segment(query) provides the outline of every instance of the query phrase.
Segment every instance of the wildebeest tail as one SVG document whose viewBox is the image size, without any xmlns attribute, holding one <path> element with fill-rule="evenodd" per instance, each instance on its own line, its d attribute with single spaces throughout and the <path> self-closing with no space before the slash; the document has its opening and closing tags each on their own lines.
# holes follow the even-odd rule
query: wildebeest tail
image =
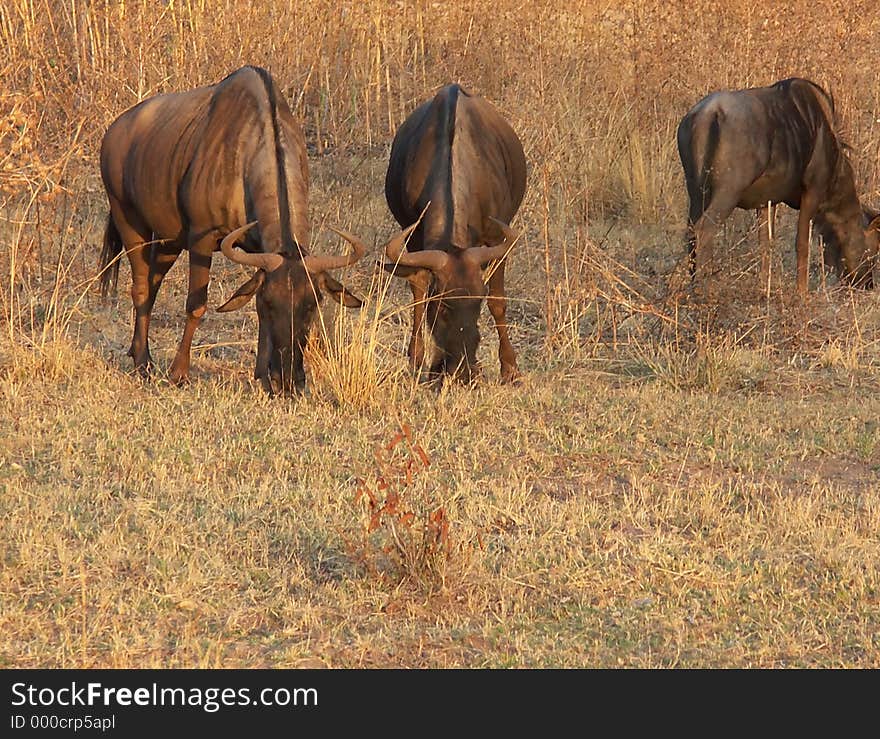
<svg viewBox="0 0 880 739">
<path fill-rule="evenodd" d="M 687 239 L 689 271 L 693 279 L 696 273 L 696 235 L 694 227 L 710 203 L 712 196 L 712 170 L 720 139 L 720 118 L 722 114 L 719 110 L 707 111 L 701 107 L 688 113 L 679 126 L 677 133 L 677 141 L 679 153 L 685 176 L 689 202 Z"/>
<path fill-rule="evenodd" d="M 700 217 L 710 202 L 712 195 L 712 170 L 720 138 L 720 111 L 713 111 L 706 115 L 687 116 L 687 124 L 680 127 L 678 139 L 679 150 L 685 172 L 685 176 L 689 199 L 689 219 L 692 224 Z"/>
<path fill-rule="evenodd" d="M 101 294 L 104 298 L 116 291 L 118 279 L 120 258 L 123 251 L 123 245 L 121 237 L 113 220 L 112 215 L 108 214 L 105 230 L 100 262 L 100 272 Z"/>
<path fill-rule="evenodd" d="M 713 114 L 705 143 L 700 172 L 700 182 L 704 197 L 703 203 L 704 207 L 710 200 L 712 187 L 711 174 L 720 137 L 720 111 Z"/>
</svg>

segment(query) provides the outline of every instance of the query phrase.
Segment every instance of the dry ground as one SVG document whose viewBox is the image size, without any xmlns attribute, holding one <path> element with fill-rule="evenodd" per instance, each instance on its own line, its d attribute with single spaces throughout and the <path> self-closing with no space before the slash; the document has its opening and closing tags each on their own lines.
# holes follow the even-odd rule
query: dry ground
<svg viewBox="0 0 880 739">
<path fill-rule="evenodd" d="M 235 4 L 16 2 L 0 11 L 0 28 L 11 54 L 2 73 L 0 252 L 0 665 L 8 667 L 520 666 L 880 667 L 880 303 L 876 294 L 842 289 L 814 263 L 810 296 L 803 305 L 793 297 L 793 217 L 782 207 L 770 286 L 758 285 L 752 215 L 737 214 L 721 238 L 719 272 L 727 282 L 713 304 L 696 304 L 685 287 L 682 259 L 684 196 L 674 145 L 674 126 L 689 104 L 714 87 L 768 83 L 792 74 L 811 76 L 834 89 L 865 199 L 879 206 L 880 92 L 870 40 L 880 34 L 880 21 L 858 3 L 792 4 L 785 13 L 748 3 L 697 3 L 693 18 L 659 4 L 504 4 L 358 3 L 257 3 L 245 19 Z M 173 269 L 158 300 L 151 335 L 158 377 L 146 383 L 132 376 L 127 350 L 131 327 L 125 264 L 117 301 L 102 302 L 93 285 L 105 209 L 95 162 L 100 133 L 118 112 L 145 95 L 214 81 L 247 60 L 270 67 L 306 124 L 311 154 L 313 231 L 323 248 L 336 249 L 321 223 L 351 228 L 375 247 L 343 280 L 370 299 L 358 313 L 327 306 L 307 368 L 311 390 L 305 398 L 269 400 L 253 382 L 256 312 L 210 313 L 196 336 L 193 380 L 183 389 L 163 379 L 182 329 L 185 260 Z M 525 231 L 509 266 L 510 314 L 524 382 L 515 388 L 497 384 L 497 344 L 488 314 L 482 324 L 485 378 L 473 387 L 419 388 L 405 370 L 409 291 L 373 272 L 373 259 L 394 228 L 381 192 L 390 135 L 407 110 L 448 79 L 459 79 L 497 102 L 521 133 L 530 163 L 529 194 L 516 224 Z M 216 258 L 209 305 L 216 308 L 246 274 Z"/>
</svg>

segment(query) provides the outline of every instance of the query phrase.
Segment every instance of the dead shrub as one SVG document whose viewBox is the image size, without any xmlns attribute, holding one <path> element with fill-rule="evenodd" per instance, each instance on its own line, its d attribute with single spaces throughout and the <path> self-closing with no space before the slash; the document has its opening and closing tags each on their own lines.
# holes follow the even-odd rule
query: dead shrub
<svg viewBox="0 0 880 739">
<path fill-rule="evenodd" d="M 373 467 L 367 476 L 358 479 L 354 502 L 359 514 L 358 524 L 353 535 L 345 537 L 350 556 L 369 575 L 394 584 L 407 584 L 428 593 L 447 588 L 455 581 L 460 583 L 471 569 L 474 561 L 474 539 L 480 545 L 479 536 L 468 538 L 462 531 L 460 525 L 451 520 L 444 501 L 446 497 L 435 476 L 430 475 L 431 459 L 421 444 L 414 439 L 410 428 L 405 422 L 389 441 L 375 449 Z"/>
</svg>

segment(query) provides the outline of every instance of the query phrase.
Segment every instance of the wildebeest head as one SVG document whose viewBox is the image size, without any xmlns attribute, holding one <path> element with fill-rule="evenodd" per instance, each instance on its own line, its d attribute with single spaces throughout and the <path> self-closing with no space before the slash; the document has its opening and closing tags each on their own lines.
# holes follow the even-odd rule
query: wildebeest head
<svg viewBox="0 0 880 739">
<path fill-rule="evenodd" d="M 333 231 L 349 242 L 353 248 L 351 256 L 338 256 L 265 253 L 249 253 L 233 246 L 236 240 L 257 222 L 252 222 L 229 233 L 220 243 L 224 255 L 234 262 L 258 269 L 217 311 L 224 312 L 240 309 L 256 294 L 259 331 L 255 376 L 270 394 L 291 394 L 294 389 L 301 391 L 305 385 L 303 354 L 311 324 L 324 291 L 343 306 L 358 308 L 363 302 L 329 275 L 326 271 L 354 264 L 365 254 L 366 247 L 360 240 L 350 234 L 331 227 Z"/>
<path fill-rule="evenodd" d="M 412 252 L 405 250 L 406 240 L 419 223 L 411 225 L 389 241 L 385 248 L 386 256 L 393 264 L 384 264 L 385 268 L 396 276 L 421 284 L 427 295 L 426 316 L 437 351 L 429 372 L 433 377 L 450 376 L 467 383 L 474 379 L 479 373 L 477 354 L 480 338 L 478 320 L 482 302 L 488 291 L 483 269 L 493 261 L 505 258 L 517 238 L 517 233 L 500 221 L 491 218 L 505 236 L 502 243 L 495 246 L 478 246 L 467 248 L 450 247 L 449 251 L 435 248 Z"/>
<path fill-rule="evenodd" d="M 844 220 L 826 215 L 817 219 L 817 225 L 824 242 L 824 261 L 827 267 L 833 268 L 842 280 L 853 286 L 870 289 L 874 287 L 873 271 L 880 251 L 880 213 L 862 205 L 860 218 L 851 218 Z"/>
</svg>

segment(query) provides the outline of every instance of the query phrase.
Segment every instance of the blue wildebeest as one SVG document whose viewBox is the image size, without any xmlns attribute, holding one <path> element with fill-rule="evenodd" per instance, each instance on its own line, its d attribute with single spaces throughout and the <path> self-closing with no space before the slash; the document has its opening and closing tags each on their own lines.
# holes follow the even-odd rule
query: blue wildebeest
<svg viewBox="0 0 880 739">
<path fill-rule="evenodd" d="M 205 312 L 212 253 L 219 249 L 230 261 L 256 268 L 256 272 L 218 311 L 236 310 L 256 294 L 259 328 L 255 375 L 271 395 L 304 388 L 303 349 L 320 299 L 325 292 L 344 305 L 357 308 L 362 303 L 326 272 L 354 263 L 366 252 L 363 243 L 351 234 L 335 231 L 353 245 L 352 256 L 309 255 L 308 172 L 304 134 L 267 70 L 246 65 L 212 86 L 151 97 L 121 114 L 106 131 L 101 148 L 101 172 L 110 207 L 102 256 L 104 293 L 117 282 L 119 257 L 124 248 L 131 266 L 134 331 L 129 353 L 137 370 L 145 374 L 151 365 L 148 336 L 151 311 L 164 276 L 184 249 L 189 253 L 189 279 L 185 329 L 169 374 L 175 384 L 188 379 L 192 337 Z M 232 248 L 239 238 L 245 248 Z"/>
<path fill-rule="evenodd" d="M 485 297 L 499 336 L 499 353 L 502 381 L 514 381 L 519 374 L 506 323 L 506 299 L 504 289 L 505 259 L 518 235 L 508 225 L 520 206 L 526 187 L 526 163 L 522 145 L 513 129 L 490 103 L 452 83 L 415 109 L 397 131 L 393 141 L 384 189 L 390 210 L 404 230 L 389 241 L 384 252 L 391 263 L 384 268 L 409 282 L 414 300 L 412 335 L 408 348 L 412 368 L 421 368 L 424 358 L 423 322 L 426 316 L 437 349 L 428 372 L 434 378 L 449 375 L 468 382 L 478 373 L 477 350 L 480 338 L 477 321 Z M 483 271 L 493 261 L 500 260 L 490 272 L 486 284 Z"/>
<path fill-rule="evenodd" d="M 707 269 L 712 261 L 712 241 L 718 229 L 735 208 L 758 210 L 759 219 L 769 204 L 784 203 L 799 210 L 796 240 L 798 293 L 805 295 L 808 285 L 809 223 L 812 219 L 826 242 L 825 261 L 842 279 L 854 285 L 872 287 L 872 270 L 877 251 L 880 218 L 859 203 L 851 164 L 835 128 L 835 111 L 832 97 L 814 82 L 794 77 L 767 87 L 711 93 L 690 109 L 678 126 L 677 143 L 689 195 L 688 243 L 691 274 L 707 280 Z M 762 244 L 763 272 L 768 270 L 767 244 Z"/>
</svg>

